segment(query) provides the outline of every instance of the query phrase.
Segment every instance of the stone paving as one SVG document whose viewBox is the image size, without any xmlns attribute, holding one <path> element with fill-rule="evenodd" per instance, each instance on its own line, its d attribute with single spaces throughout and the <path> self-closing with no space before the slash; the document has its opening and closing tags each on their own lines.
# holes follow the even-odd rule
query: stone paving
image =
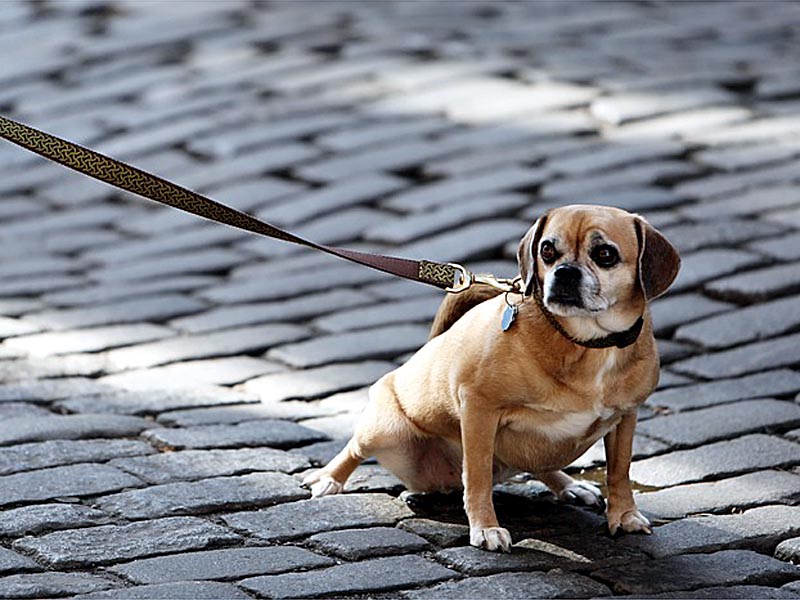
<svg viewBox="0 0 800 600">
<path fill-rule="evenodd" d="M 516 242 L 543 209 L 579 201 L 617 205 L 644 214 L 680 247 L 685 265 L 671 293 L 652 306 L 664 366 L 660 388 L 642 409 L 632 469 L 640 505 L 655 523 L 654 536 L 609 538 L 600 514 L 556 502 L 537 482 L 520 477 L 496 487 L 497 513 L 517 541 L 510 555 L 496 555 L 470 548 L 458 495 L 405 504 L 398 481 L 373 463 L 360 467 L 344 495 L 311 501 L 298 481 L 342 446 L 366 400 L 366 388 L 423 344 L 441 293 L 311 252 L 211 224 L 95 183 L 2 142 L 0 148 L 0 597 L 170 598 L 373 597 L 436 598 L 585 597 L 798 598 L 800 593 L 800 485 L 800 4 L 785 2 L 370 2 L 160 2 L 109 0 L 18 2 L 0 2 L 0 108 L 3 113 L 109 153 L 318 241 L 421 258 L 465 262 L 474 270 L 514 276 Z M 571 470 L 599 481 L 604 453 L 595 446 Z"/>
</svg>

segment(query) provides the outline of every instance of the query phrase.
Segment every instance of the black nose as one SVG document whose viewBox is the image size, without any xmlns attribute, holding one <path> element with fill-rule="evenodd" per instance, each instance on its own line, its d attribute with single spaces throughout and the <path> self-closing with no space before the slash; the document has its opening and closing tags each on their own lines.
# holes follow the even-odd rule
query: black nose
<svg viewBox="0 0 800 600">
<path fill-rule="evenodd" d="M 576 284 L 580 282 L 582 275 L 581 270 L 573 265 L 565 264 L 555 268 L 554 275 L 555 281 L 562 284 Z"/>
</svg>

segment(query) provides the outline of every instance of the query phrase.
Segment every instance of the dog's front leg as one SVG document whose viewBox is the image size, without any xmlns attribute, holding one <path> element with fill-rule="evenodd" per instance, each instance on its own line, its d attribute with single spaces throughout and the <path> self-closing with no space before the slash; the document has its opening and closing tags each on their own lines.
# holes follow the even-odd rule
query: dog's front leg
<svg viewBox="0 0 800 600">
<path fill-rule="evenodd" d="M 639 512 L 634 500 L 629 477 L 629 470 L 632 454 L 632 446 L 637 416 L 635 410 L 625 414 L 619 424 L 605 436 L 604 443 L 606 456 L 608 493 L 606 513 L 610 532 L 613 536 L 620 527 L 627 532 L 643 532 L 648 534 L 652 533 L 648 519 Z"/>
<path fill-rule="evenodd" d="M 499 551 L 510 552 L 511 540 L 510 533 L 499 525 L 492 501 L 495 440 L 499 421 L 499 415 L 476 406 L 481 401 L 474 396 L 463 398 L 461 413 L 461 433 L 463 452 L 464 505 L 470 527 L 470 543 L 474 546 L 481 547 L 491 551 Z"/>
</svg>

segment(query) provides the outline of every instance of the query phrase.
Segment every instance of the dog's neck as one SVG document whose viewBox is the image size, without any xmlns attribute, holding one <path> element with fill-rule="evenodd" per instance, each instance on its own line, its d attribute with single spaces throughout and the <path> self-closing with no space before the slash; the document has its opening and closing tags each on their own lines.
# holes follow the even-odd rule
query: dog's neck
<svg viewBox="0 0 800 600">
<path fill-rule="evenodd" d="M 572 343 L 589 348 L 608 348 L 612 347 L 625 348 L 635 343 L 641 332 L 644 322 L 644 315 L 636 315 L 626 318 L 622 316 L 605 314 L 596 318 L 576 317 L 564 317 L 555 315 L 546 307 L 540 294 L 533 293 L 533 299 L 542 314 L 554 329 Z"/>
</svg>

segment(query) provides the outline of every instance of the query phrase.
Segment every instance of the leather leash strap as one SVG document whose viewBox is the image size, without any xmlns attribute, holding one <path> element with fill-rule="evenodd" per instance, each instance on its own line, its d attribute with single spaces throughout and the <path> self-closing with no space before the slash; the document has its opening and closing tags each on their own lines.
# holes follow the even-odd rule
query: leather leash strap
<svg viewBox="0 0 800 600">
<path fill-rule="evenodd" d="M 475 276 L 461 265 L 423 260 L 415 260 L 362 252 L 320 244 L 302 238 L 240 211 L 137 168 L 89 149 L 0 115 L 0 137 L 59 164 L 123 190 L 213 221 L 268 237 L 316 249 L 359 264 L 404 278 L 435 286 L 450 292 L 459 292 L 468 288 L 473 282 L 482 281 L 495 286 L 507 286 L 506 280 L 498 280 L 490 276 Z"/>
</svg>

